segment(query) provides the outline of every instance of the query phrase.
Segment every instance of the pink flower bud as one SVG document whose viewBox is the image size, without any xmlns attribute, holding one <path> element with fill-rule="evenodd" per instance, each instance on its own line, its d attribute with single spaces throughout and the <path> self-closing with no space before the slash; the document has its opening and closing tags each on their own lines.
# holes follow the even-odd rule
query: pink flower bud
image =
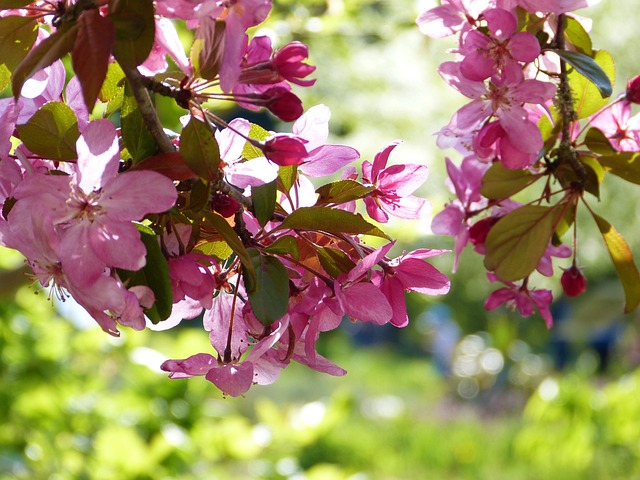
<svg viewBox="0 0 640 480">
<path fill-rule="evenodd" d="M 573 264 L 570 268 L 565 270 L 561 278 L 561 284 L 566 295 L 570 297 L 574 297 L 580 295 L 586 290 L 587 282 L 586 278 L 578 267 Z"/>
<path fill-rule="evenodd" d="M 262 148 L 266 158 L 281 166 L 297 165 L 301 164 L 308 155 L 307 151 L 305 147 L 306 140 L 296 136 L 287 134 L 278 134 L 268 139 Z"/>
<path fill-rule="evenodd" d="M 287 88 L 282 86 L 276 86 L 264 92 L 265 100 L 265 106 L 275 115 L 280 119 L 286 122 L 296 121 L 303 114 L 303 109 L 301 100 Z"/>
<path fill-rule="evenodd" d="M 632 79 L 628 81 L 627 85 L 626 94 L 626 98 L 629 102 L 633 103 L 640 104 L 640 75 L 638 75 Z"/>
<path fill-rule="evenodd" d="M 492 216 L 491 217 L 485 218 L 475 223 L 469 230 L 469 239 L 471 243 L 475 246 L 484 244 L 487 236 L 489 232 L 493 226 L 501 217 Z"/>
</svg>

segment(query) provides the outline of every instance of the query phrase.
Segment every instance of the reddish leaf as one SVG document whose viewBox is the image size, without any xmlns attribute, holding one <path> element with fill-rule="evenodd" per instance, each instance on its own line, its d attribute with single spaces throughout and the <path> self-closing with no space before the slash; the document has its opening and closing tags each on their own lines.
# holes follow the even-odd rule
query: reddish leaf
<svg viewBox="0 0 640 480">
<path fill-rule="evenodd" d="M 79 24 L 63 24 L 57 31 L 37 45 L 18 66 L 14 72 L 12 80 L 12 92 L 16 98 L 20 95 L 22 87 L 26 81 L 36 72 L 50 65 L 72 50 L 79 28 Z"/>
<path fill-rule="evenodd" d="M 188 166 L 179 152 L 171 152 L 169 153 L 164 153 L 148 157 L 142 161 L 132 166 L 131 170 L 151 170 L 160 173 L 173 180 L 180 181 L 199 178 Z"/>
<path fill-rule="evenodd" d="M 80 28 L 71 52 L 73 69 L 77 75 L 81 85 L 85 104 L 89 112 L 92 111 L 99 93 L 106 77 L 112 47 L 115 41 L 115 32 L 113 24 L 109 18 L 102 17 L 97 9 L 83 11 L 78 21 Z"/>
</svg>

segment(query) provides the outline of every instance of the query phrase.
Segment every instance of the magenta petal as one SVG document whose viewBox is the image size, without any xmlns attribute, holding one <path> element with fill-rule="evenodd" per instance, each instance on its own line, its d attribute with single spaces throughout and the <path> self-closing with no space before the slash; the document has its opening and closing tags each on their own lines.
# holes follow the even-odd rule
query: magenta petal
<svg viewBox="0 0 640 480">
<path fill-rule="evenodd" d="M 90 232 L 91 224 L 85 223 L 80 223 L 69 227 L 62 232 L 60 246 L 60 257 L 63 269 L 72 283 L 79 285 L 88 285 L 94 283 L 103 273 L 107 265 L 105 262 L 96 255 L 90 241 Z"/>
<path fill-rule="evenodd" d="M 513 14 L 506 10 L 499 8 L 491 9 L 484 12 L 484 16 L 487 22 L 487 25 L 493 37 L 501 41 L 503 41 L 513 36 L 517 27 L 517 20 Z"/>
<path fill-rule="evenodd" d="M 396 269 L 396 276 L 402 283 L 405 289 L 424 294 L 431 295 L 439 295 L 447 293 L 450 288 L 450 282 L 447 276 L 443 274 L 430 264 L 424 261 L 417 259 L 408 258 L 402 261 Z"/>
<path fill-rule="evenodd" d="M 393 315 L 393 311 L 388 301 L 384 296 L 378 287 L 370 283 L 358 283 L 345 288 L 341 292 L 341 296 L 340 301 L 346 315 L 358 320 L 369 322 L 381 325 L 389 322 Z"/>
<path fill-rule="evenodd" d="M 465 219 L 465 211 L 459 203 L 455 202 L 449 204 L 439 213 L 433 218 L 431 225 L 431 229 L 435 234 L 456 236 L 462 230 Z"/>
<path fill-rule="evenodd" d="M 240 364 L 230 364 L 211 369 L 206 375 L 206 379 L 213 383 L 224 393 L 236 397 L 241 395 L 247 392 L 253 383 L 254 369 L 252 362 L 245 362 Z"/>
<path fill-rule="evenodd" d="M 400 280 L 396 276 L 392 276 L 385 279 L 380 286 L 380 289 L 388 300 L 393 310 L 393 316 L 390 322 L 395 326 L 401 328 L 405 327 L 409 323 L 404 292 L 404 288 Z"/>
<path fill-rule="evenodd" d="M 97 120 L 89 123 L 76 142 L 76 148 L 78 155 L 78 179 L 77 183 L 85 193 L 89 193 L 102 187 L 117 174 L 119 159 L 119 146 L 115 127 L 109 120 Z"/>
<path fill-rule="evenodd" d="M 160 367 L 163 371 L 172 372 L 172 378 L 182 378 L 199 375 L 204 375 L 213 368 L 217 367 L 217 360 L 211 355 L 203 353 L 199 353 L 182 360 L 167 360 Z"/>
<path fill-rule="evenodd" d="M 424 12 L 417 18 L 416 22 L 421 32 L 433 38 L 442 38 L 453 34 L 461 29 L 465 21 L 459 10 L 454 5 L 437 6 Z"/>
<path fill-rule="evenodd" d="M 375 181 L 382 170 L 386 167 L 388 159 L 390 154 L 401 142 L 399 141 L 395 141 L 384 148 L 375 155 L 373 163 L 371 175 L 372 175 L 371 180 Z"/>
<path fill-rule="evenodd" d="M 378 189 L 384 192 L 392 192 L 401 197 L 407 196 L 411 194 L 425 182 L 428 176 L 428 169 L 425 165 L 409 164 L 393 165 L 383 170 L 378 177 Z"/>
<path fill-rule="evenodd" d="M 360 155 L 358 151 L 351 147 L 340 145 L 324 145 L 311 151 L 303 164 L 298 167 L 299 171 L 310 177 L 320 177 L 330 175 L 334 173 L 348 164 L 358 159 Z"/>
<path fill-rule="evenodd" d="M 395 196 L 386 196 L 381 198 L 380 199 L 380 207 L 387 213 L 399 218 L 408 219 L 420 219 L 430 214 L 431 204 L 424 199 L 416 196 L 399 197 Z"/>
<path fill-rule="evenodd" d="M 120 174 L 105 186 L 100 197 L 100 204 L 107 210 L 109 219 L 122 221 L 139 220 L 149 213 L 161 213 L 171 208 L 178 196 L 172 181 L 163 175 L 153 171 L 134 171 Z"/>
<path fill-rule="evenodd" d="M 536 37 L 532 34 L 528 32 L 519 32 L 512 37 L 509 42 L 509 50 L 513 58 L 521 62 L 525 62 L 526 63 L 531 62 L 539 56 L 541 51 L 539 43 Z"/>
<path fill-rule="evenodd" d="M 140 233 L 133 223 L 123 222 L 109 222 L 108 224 L 100 222 L 92 222 L 88 228 L 88 240 L 94 255 L 107 266 L 121 268 L 132 271 L 137 271 L 145 265 L 146 250 L 140 237 Z"/>
<path fill-rule="evenodd" d="M 536 125 L 527 119 L 525 109 L 515 107 L 509 110 L 505 110 L 501 111 L 499 117 L 501 126 L 505 131 L 512 146 L 518 150 L 525 153 L 536 154 L 543 147 L 543 140 L 540 131 Z"/>
<path fill-rule="evenodd" d="M 483 81 L 496 73 L 496 61 L 481 51 L 474 51 L 466 56 L 462 61 L 460 66 L 460 70 L 463 76 L 468 79 L 474 81 Z"/>
<path fill-rule="evenodd" d="M 508 301 L 514 299 L 515 293 L 512 289 L 505 287 L 497 290 L 491 293 L 485 302 L 485 310 L 489 311 L 493 310 Z"/>
</svg>

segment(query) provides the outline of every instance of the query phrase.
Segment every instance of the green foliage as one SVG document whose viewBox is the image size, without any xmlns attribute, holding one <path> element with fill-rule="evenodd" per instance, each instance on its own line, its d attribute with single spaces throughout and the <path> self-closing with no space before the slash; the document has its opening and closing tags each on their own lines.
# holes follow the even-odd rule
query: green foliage
<svg viewBox="0 0 640 480">
<path fill-rule="evenodd" d="M 515 450 L 519 458 L 535 465 L 542 478 L 589 479 L 614 478 L 637 478 L 640 474 L 640 430 L 637 423 L 640 413 L 637 399 L 640 392 L 640 372 L 636 372 L 602 388 L 596 387 L 586 379 L 576 376 L 561 378 L 551 378 L 542 383 L 536 394 L 532 396 L 525 410 L 523 427 L 516 437 Z"/>
<path fill-rule="evenodd" d="M 17 129 L 23 142 L 29 150 L 46 158 L 57 160 L 72 160 L 77 158 L 76 147 L 76 142 L 80 135 L 77 118 L 72 108 L 61 102 L 49 102 L 44 105 L 23 125 L 17 125 Z"/>
<path fill-rule="evenodd" d="M 219 177 L 220 153 L 218 144 L 211 128 L 208 124 L 192 116 L 189 122 L 182 131 L 180 152 L 188 166 L 201 177 L 209 181 L 216 181 Z"/>
<path fill-rule="evenodd" d="M 252 248 L 248 250 L 256 274 L 255 289 L 248 294 L 252 310 L 256 317 L 263 325 L 267 326 L 272 324 L 281 318 L 287 313 L 289 298 L 289 280 L 286 268 L 278 259 L 272 256 L 261 254 L 258 250 Z"/>
<path fill-rule="evenodd" d="M 125 83 L 122 97 L 120 97 L 119 89 L 111 87 L 109 90 L 116 90 L 109 102 L 109 106 L 113 100 L 122 99 L 121 110 L 121 129 L 124 143 L 134 163 L 138 163 L 156 153 L 157 146 L 153 137 L 145 125 L 140 109 L 128 83 Z M 119 67 L 116 69 L 121 71 Z"/>
</svg>

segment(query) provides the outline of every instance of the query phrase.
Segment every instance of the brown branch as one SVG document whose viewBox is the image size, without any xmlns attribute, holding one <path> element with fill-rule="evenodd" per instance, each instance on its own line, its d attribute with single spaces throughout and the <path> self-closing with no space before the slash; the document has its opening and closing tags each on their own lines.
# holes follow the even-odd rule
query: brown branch
<svg viewBox="0 0 640 480">
<path fill-rule="evenodd" d="M 142 75 L 138 72 L 137 68 L 130 68 L 121 65 L 137 103 L 146 126 L 162 153 L 170 153 L 176 150 L 170 139 L 164 131 L 156 110 L 152 102 L 149 92 L 145 87 L 142 80 Z"/>
</svg>

